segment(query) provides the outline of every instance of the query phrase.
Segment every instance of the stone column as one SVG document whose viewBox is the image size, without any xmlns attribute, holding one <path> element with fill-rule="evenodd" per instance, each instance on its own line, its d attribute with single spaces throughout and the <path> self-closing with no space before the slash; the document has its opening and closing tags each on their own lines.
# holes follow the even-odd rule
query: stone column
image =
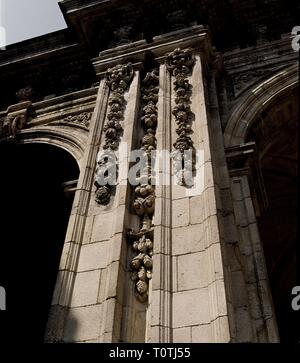
<svg viewBox="0 0 300 363">
<path fill-rule="evenodd" d="M 74 289 L 70 303 L 70 307 L 64 335 L 64 341 L 107 342 L 117 342 L 121 340 L 121 327 L 124 285 L 127 276 L 126 272 L 127 268 L 126 257 L 127 245 L 124 232 L 129 228 L 127 202 L 128 187 L 127 180 L 123 183 L 119 174 L 117 185 L 113 188 L 107 201 L 99 198 L 99 186 L 92 188 L 92 194 L 87 211 L 86 220 L 81 249 L 78 261 Z M 139 82 L 139 74 L 138 70 L 128 82 L 126 91 L 124 95 L 124 114 L 120 123 L 123 130 L 118 134 L 119 138 L 115 137 L 114 127 L 106 126 L 111 118 L 109 115 L 119 107 L 114 107 L 116 96 L 112 93 L 114 88 L 110 88 L 109 99 L 109 104 L 104 115 L 103 129 L 99 152 L 109 143 L 116 142 L 117 146 L 113 149 L 119 161 L 127 156 L 121 153 L 120 144 L 125 143 L 129 151 L 131 148 L 133 129 L 137 115 Z M 127 158 L 124 162 L 128 170 L 129 165 Z M 106 93 L 109 87 L 105 81 Z M 94 153 L 94 166 L 96 163 L 96 157 Z"/>
<path fill-rule="evenodd" d="M 268 277 L 263 248 L 260 238 L 256 218 L 256 214 L 260 213 L 267 203 L 265 192 L 259 166 L 257 162 L 257 156 L 254 142 L 235 147 L 227 148 L 226 153 L 230 169 L 230 185 L 233 201 L 234 212 L 239 238 L 238 244 L 235 248 L 235 254 L 239 254 L 240 266 L 232 271 L 233 280 L 239 292 L 235 306 L 235 317 L 239 320 L 237 330 L 237 341 L 266 342 L 272 343 L 279 342 L 279 338 Z"/>
<path fill-rule="evenodd" d="M 148 319 L 147 341 L 152 342 L 172 342 L 172 281 L 173 277 L 172 264 L 172 228 L 171 215 L 172 211 L 171 188 L 171 180 L 170 159 L 159 158 L 159 171 L 157 177 L 160 182 L 155 191 L 156 197 L 155 203 L 154 226 L 153 270 L 153 276 L 150 287 Z M 164 63 L 160 65 L 159 78 L 159 95 L 157 107 L 158 107 L 158 126 L 156 135 L 157 139 L 157 150 L 161 152 L 167 152 L 171 150 L 171 77 Z"/>
<path fill-rule="evenodd" d="M 99 87 L 97 99 L 90 125 L 90 131 L 87 145 L 86 147 L 76 191 L 61 258 L 58 275 L 54 292 L 46 333 L 45 340 L 51 342 L 71 341 L 76 340 L 79 333 L 84 337 L 88 339 L 93 332 L 93 330 L 89 333 L 84 325 L 80 327 L 80 319 L 87 313 L 86 321 L 89 325 L 89 319 L 95 313 L 91 307 L 84 310 L 77 309 L 78 319 L 71 319 L 69 313 L 69 309 L 72 304 L 73 295 L 73 290 L 77 291 L 78 282 L 81 276 L 76 277 L 79 260 L 81 253 L 81 249 L 86 237 L 86 230 L 89 225 L 88 211 L 94 179 L 94 172 L 96 157 L 99 146 L 101 131 L 104 121 L 108 98 L 108 89 L 103 79 Z M 90 297 L 81 292 L 82 298 L 90 299 Z M 83 302 L 84 305 L 88 305 L 88 302 Z M 67 323 L 67 332 L 64 331 Z M 91 294 L 88 291 L 87 295 Z"/>
<path fill-rule="evenodd" d="M 99 77 L 107 76 L 100 83 L 97 101 L 91 124 L 90 134 L 76 193 L 54 296 L 48 331 L 48 341 L 85 342 L 191 342 L 276 341 L 274 321 L 269 310 L 270 304 L 264 268 L 252 269 L 262 264 L 263 258 L 259 244 L 242 236 L 244 232 L 257 234 L 252 220 L 240 230 L 240 223 L 247 216 L 250 200 L 244 188 L 242 200 L 236 189 L 238 183 L 246 183 L 242 177 L 238 180 L 230 180 L 225 154 L 215 78 L 214 63 L 217 59 L 210 46 L 209 35 L 201 25 L 157 37 L 150 46 L 144 43 L 136 48 L 133 44 L 106 52 L 93 61 Z M 132 165 L 120 147 L 125 144 L 128 152 L 134 149 L 148 151 L 154 147 L 166 157 L 159 159 L 155 189 L 150 186 L 147 174 L 141 174 L 140 187 L 134 189 L 119 169 L 116 185 L 101 186 L 99 174 L 107 166 L 110 179 L 114 164 L 100 159 L 100 152 L 109 150 L 117 156 L 117 165 L 121 162 L 126 172 Z M 151 81 L 146 91 L 141 88 L 141 72 L 146 50 L 159 64 L 159 93 L 154 96 Z M 140 103 L 144 91 L 147 99 L 155 98 L 154 104 L 149 102 L 145 111 Z M 183 165 L 181 157 L 191 151 L 191 156 Z M 253 273 L 257 270 L 260 274 L 256 281 Z M 157 130 L 154 120 L 157 115 Z"/>
<path fill-rule="evenodd" d="M 229 342 L 231 338 L 229 323 L 229 301 L 226 291 L 227 287 L 225 281 L 221 231 L 219 225 L 218 209 L 220 204 L 214 165 L 216 158 L 214 154 L 214 136 L 211 132 L 213 127 L 208 108 L 207 87 L 208 69 L 211 55 L 205 32 L 200 28 L 192 30 L 190 35 L 168 43 L 168 35 L 163 47 L 163 36 L 159 38 L 160 48 L 154 51 L 161 63 L 160 70 L 160 90 L 158 106 L 159 112 L 157 137 L 158 149 L 172 152 L 193 149 L 198 152 L 198 159 L 194 160 L 195 171 L 204 177 L 198 183 L 198 188 L 189 188 L 184 181 L 179 185 L 174 183 L 180 179 L 180 168 L 172 163 L 169 168 L 163 168 L 160 164 L 160 170 L 171 185 L 156 186 L 156 201 L 154 221 L 155 228 L 154 239 L 153 275 L 148 322 L 149 329 L 148 342 Z M 184 178 L 188 178 L 186 171 L 183 171 Z M 174 62 L 168 65 L 168 61 Z"/>
</svg>

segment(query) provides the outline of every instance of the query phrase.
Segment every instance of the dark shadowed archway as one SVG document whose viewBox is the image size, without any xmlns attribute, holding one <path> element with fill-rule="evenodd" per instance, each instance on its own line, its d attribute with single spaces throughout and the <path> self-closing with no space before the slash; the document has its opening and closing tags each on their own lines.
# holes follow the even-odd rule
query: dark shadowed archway
<svg viewBox="0 0 300 363">
<path fill-rule="evenodd" d="M 255 141 L 258 148 L 259 160 L 265 188 L 268 204 L 257 217 L 261 240 L 263 244 L 277 322 L 281 342 L 299 342 L 299 328 L 296 322 L 296 314 L 291 307 L 291 292 L 294 286 L 298 285 L 296 271 L 297 231 L 298 167 L 298 121 L 299 117 L 298 102 L 298 91 L 295 89 L 283 95 L 271 107 L 263 112 L 260 119 L 254 124 L 248 135 L 248 141 Z"/>
<path fill-rule="evenodd" d="M 298 149 L 298 140 L 297 136 L 299 113 L 298 101 L 299 97 L 298 88 L 298 64 L 291 65 L 245 92 L 232 112 L 224 133 L 225 146 L 230 150 L 236 148 L 240 151 L 238 160 L 247 160 L 236 174 L 240 176 L 246 169 L 252 194 L 252 201 L 256 211 L 256 220 L 263 252 L 258 247 L 257 260 L 261 268 L 257 269 L 255 259 L 253 266 L 258 280 L 268 278 L 268 284 L 271 290 L 272 300 L 266 293 L 258 300 L 265 312 L 263 316 L 265 321 L 272 321 L 274 312 L 278 328 L 280 342 L 299 342 L 299 331 L 296 321 L 296 312 L 292 310 L 291 303 L 292 299 L 291 290 L 296 285 L 300 284 L 296 273 L 297 227 Z M 244 151 L 243 147 L 253 142 L 256 146 L 252 166 L 250 160 L 252 156 L 243 155 Z M 240 168 L 241 164 L 235 163 L 234 168 Z M 273 328 L 267 331 L 273 334 Z M 255 240 L 250 236 L 249 241 Z M 272 304 L 275 309 L 270 309 Z"/>
<path fill-rule="evenodd" d="M 32 144 L 0 145 L 0 250 L 0 284 L 6 288 L 7 302 L 7 309 L 4 322 L 1 327 L 1 332 L 5 340 L 21 342 L 42 342 L 43 340 L 64 241 L 74 194 L 65 192 L 63 184 L 78 179 L 79 169 L 75 159 L 67 152 L 55 146 L 36 143 Z"/>
</svg>

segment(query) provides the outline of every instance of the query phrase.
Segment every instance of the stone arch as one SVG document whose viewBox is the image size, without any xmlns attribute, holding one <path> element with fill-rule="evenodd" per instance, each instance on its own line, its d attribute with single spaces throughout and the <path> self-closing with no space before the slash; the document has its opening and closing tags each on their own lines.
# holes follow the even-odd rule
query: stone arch
<svg viewBox="0 0 300 363">
<path fill-rule="evenodd" d="M 1 240 L 0 273 L 2 281 L 8 292 L 10 315 L 4 328 L 8 337 L 12 337 L 19 324 L 23 341 L 29 339 L 35 342 L 42 342 L 47 322 L 60 262 L 65 246 L 65 240 L 74 198 L 72 189 L 67 190 L 69 183 L 78 179 L 80 168 L 78 161 L 66 147 L 62 148 L 52 137 L 50 141 L 40 135 L 35 138 L 21 136 L 16 143 L 3 143 L 0 147 L 0 164 L 2 168 L 2 177 L 0 181 L 1 199 L 0 219 L 1 223 Z M 38 318 L 31 324 L 30 319 L 35 314 Z M 22 309 L 20 309 L 20 296 L 22 300 Z"/>
<path fill-rule="evenodd" d="M 293 324 L 294 319 L 290 306 L 290 295 L 291 289 L 295 284 L 295 264 L 294 260 L 296 240 L 296 216 L 297 158 L 298 96 L 298 68 L 296 64 L 277 73 L 271 77 L 255 86 L 236 102 L 238 103 L 233 110 L 224 133 L 224 141 L 228 158 L 228 164 L 231 174 L 232 186 L 231 190 L 234 202 L 234 211 L 240 237 L 239 243 L 253 249 L 254 253 L 254 260 L 249 259 L 248 266 L 256 272 L 255 280 L 259 291 L 263 291 L 264 296 L 259 293 L 257 301 L 262 307 L 262 320 L 266 326 L 266 333 L 267 341 L 292 341 L 296 336 L 296 328 Z M 241 215 L 245 216 L 245 212 L 249 206 L 252 214 L 251 220 L 247 220 L 248 226 L 240 227 L 243 222 Z M 236 185 L 241 185 L 242 193 L 237 191 Z M 251 236 L 251 230 L 255 231 L 256 237 Z M 250 234 L 243 237 L 245 231 Z"/>
<path fill-rule="evenodd" d="M 52 127 L 39 127 L 41 128 L 34 127 L 36 128 L 22 130 L 20 134 L 18 134 L 18 142 L 25 144 L 32 143 L 36 143 L 49 144 L 60 148 L 66 151 L 73 156 L 81 170 L 81 162 L 84 153 L 85 143 L 83 139 L 71 133 L 56 129 Z"/>
<path fill-rule="evenodd" d="M 295 89 L 298 85 L 298 65 L 296 64 L 281 71 L 250 90 L 241 98 L 237 106 L 236 106 L 231 114 L 224 133 L 224 137 L 225 147 L 231 147 L 239 145 L 245 142 L 247 134 L 255 120 L 260 117 L 260 115 L 283 95 Z"/>
</svg>

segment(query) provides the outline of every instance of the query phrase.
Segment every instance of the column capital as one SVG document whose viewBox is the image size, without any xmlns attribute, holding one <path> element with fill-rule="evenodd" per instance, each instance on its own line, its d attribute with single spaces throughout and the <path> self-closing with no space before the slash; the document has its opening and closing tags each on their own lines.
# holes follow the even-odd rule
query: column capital
<svg viewBox="0 0 300 363">
<path fill-rule="evenodd" d="M 253 194 L 253 200 L 256 212 L 257 216 L 258 215 L 267 208 L 268 204 L 267 194 L 266 193 L 262 174 L 260 164 L 257 147 L 255 142 L 250 142 L 227 148 L 225 150 L 228 167 L 230 175 L 233 178 L 247 176 L 248 178 L 249 184 Z"/>
</svg>

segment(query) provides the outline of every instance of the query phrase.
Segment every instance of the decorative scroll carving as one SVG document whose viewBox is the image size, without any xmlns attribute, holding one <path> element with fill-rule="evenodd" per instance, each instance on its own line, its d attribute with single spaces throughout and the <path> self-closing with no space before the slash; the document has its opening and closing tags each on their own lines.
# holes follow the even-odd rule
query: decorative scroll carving
<svg viewBox="0 0 300 363">
<path fill-rule="evenodd" d="M 138 232 L 129 231 L 128 235 L 129 241 L 132 245 L 134 256 L 130 264 L 133 271 L 132 278 L 136 285 L 137 298 L 142 302 L 146 302 L 148 298 L 149 281 L 152 277 L 153 236 L 152 219 L 155 206 L 155 192 L 154 188 L 151 184 L 152 179 L 151 158 L 151 151 L 156 149 L 156 136 L 155 138 L 157 123 L 157 107 L 159 87 L 159 77 L 157 69 L 147 73 L 143 81 L 142 88 L 142 115 L 141 119 L 145 132 L 142 142 L 141 151 L 142 149 L 146 163 L 140 174 L 139 180 L 139 184 L 135 189 L 135 199 L 133 205 L 134 210 L 140 219 L 140 228 Z"/>
<path fill-rule="evenodd" d="M 106 75 L 107 83 L 111 91 L 109 99 L 109 111 L 107 117 L 107 121 L 103 129 L 105 135 L 105 139 L 103 149 L 111 153 L 119 148 L 119 141 L 120 135 L 123 130 L 120 122 L 123 120 L 126 102 L 124 96 L 125 93 L 129 87 L 134 75 L 134 71 L 131 63 L 124 65 L 119 65 L 108 69 Z M 98 175 L 107 166 L 106 164 L 110 158 L 107 158 L 97 163 L 95 186 L 97 187 L 96 194 L 96 203 L 104 205 L 109 204 L 112 186 L 109 182 L 108 185 L 102 185 L 99 181 Z"/>
<path fill-rule="evenodd" d="M 89 112 L 84 112 L 79 114 L 67 116 L 63 121 L 63 122 L 72 123 L 80 125 L 86 128 L 89 128 L 91 116 L 91 113 Z"/>
<path fill-rule="evenodd" d="M 250 71 L 249 72 L 240 74 L 233 78 L 233 83 L 235 91 L 237 95 L 239 94 L 249 86 L 253 84 L 258 80 L 271 74 L 275 70 L 271 69 L 257 69 L 259 70 Z"/>
<path fill-rule="evenodd" d="M 27 120 L 26 115 L 27 114 L 23 114 L 19 115 L 8 115 L 4 117 L 0 118 L 0 143 L 12 143 L 16 141 L 17 136 L 18 132 L 24 128 L 25 128 Z"/>
<path fill-rule="evenodd" d="M 176 94 L 175 102 L 176 104 L 172 112 L 176 119 L 176 132 L 178 136 L 173 146 L 175 147 L 176 151 L 172 153 L 174 164 L 175 172 L 179 185 L 187 185 L 187 181 L 192 177 L 191 172 L 193 169 L 194 164 L 193 157 L 189 160 L 184 159 L 184 153 L 189 150 L 193 156 L 193 141 L 189 135 L 192 131 L 191 127 L 189 123 L 191 118 L 190 98 L 191 94 L 190 90 L 191 86 L 188 80 L 188 76 L 192 71 L 195 61 L 192 51 L 190 48 L 182 50 L 178 48 L 166 56 L 166 65 L 169 72 L 175 77 L 174 86 L 174 90 Z M 183 164 L 183 159 L 184 161 L 184 167 Z"/>
<path fill-rule="evenodd" d="M 244 72 L 236 74 L 231 75 L 230 83 L 233 89 L 229 90 L 230 97 L 233 99 L 238 97 L 246 90 L 250 87 L 272 75 L 284 68 L 285 66 L 279 65 L 281 66 L 275 66 L 267 67 L 261 67 L 257 69 L 252 70 L 248 70 Z M 253 55 L 249 56 L 246 61 L 257 63 L 258 56 L 255 58 L 251 59 Z"/>
</svg>

